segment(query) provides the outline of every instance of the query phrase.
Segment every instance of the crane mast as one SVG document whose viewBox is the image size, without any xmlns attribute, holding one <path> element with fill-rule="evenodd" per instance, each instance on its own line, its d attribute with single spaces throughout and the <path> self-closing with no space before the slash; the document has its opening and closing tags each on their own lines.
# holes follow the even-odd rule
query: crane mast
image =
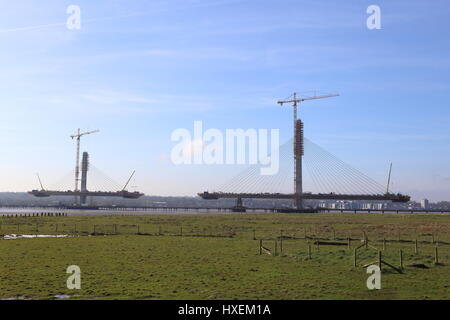
<svg viewBox="0 0 450 320">
<path fill-rule="evenodd" d="M 306 97 L 297 98 L 297 93 L 293 93 L 292 99 L 282 100 L 276 102 L 282 106 L 286 103 L 292 103 L 293 107 L 293 117 L 294 139 L 293 150 L 294 148 L 294 204 L 297 209 L 303 209 L 302 196 L 303 191 L 302 188 L 302 157 L 304 154 L 304 126 L 303 122 L 299 119 L 297 119 L 297 112 L 298 104 L 304 101 L 309 100 L 321 99 L 326 98 L 339 96 L 339 94 L 330 94 L 317 96 L 317 95 Z"/>
</svg>

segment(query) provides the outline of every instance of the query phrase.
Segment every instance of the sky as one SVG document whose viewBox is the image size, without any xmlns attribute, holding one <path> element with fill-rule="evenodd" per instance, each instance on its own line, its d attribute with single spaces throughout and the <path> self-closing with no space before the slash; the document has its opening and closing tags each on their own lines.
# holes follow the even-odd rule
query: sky
<svg viewBox="0 0 450 320">
<path fill-rule="evenodd" d="M 186 0 L 180 1 L 94 0 L 24 0 L 10 1 L 0 0 L 0 191 L 25 191 L 38 188 L 37 171 L 47 188 L 63 181 L 72 184 L 71 175 L 75 162 L 75 142 L 68 137 L 78 129 L 101 131 L 82 138 L 81 149 L 90 153 L 92 165 L 121 186 L 136 169 L 130 188 L 151 195 L 193 195 L 221 184 L 243 169 L 242 165 L 175 165 L 169 158 L 174 145 L 170 135 L 179 127 L 193 131 L 194 121 L 202 121 L 205 128 L 230 129 L 279 129 L 281 143 L 292 138 L 292 107 L 280 107 L 276 102 L 296 92 L 312 92 L 340 93 L 339 97 L 303 102 L 298 115 L 304 121 L 306 137 L 381 184 L 385 184 L 389 163 L 393 163 L 392 190 L 412 195 L 413 199 L 450 200 L 450 3 L 445 0 L 426 1 L 378 0 L 319 1 L 285 0 Z M 381 29 L 368 29 L 366 23 L 369 5 L 378 5 L 381 10 Z M 80 7 L 80 29 L 67 29 L 67 9 L 71 4 Z"/>
</svg>

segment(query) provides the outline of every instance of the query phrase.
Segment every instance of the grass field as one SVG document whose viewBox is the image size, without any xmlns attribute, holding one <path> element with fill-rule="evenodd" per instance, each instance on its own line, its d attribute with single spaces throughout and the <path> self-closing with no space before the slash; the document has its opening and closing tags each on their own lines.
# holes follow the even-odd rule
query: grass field
<svg viewBox="0 0 450 320">
<path fill-rule="evenodd" d="M 450 215 L 388 214 L 247 214 L 186 215 L 180 215 L 21 217 L 0 217 L 1 225 L 0 234 L 70 234 L 74 237 L 0 240 L 0 298 L 55 299 L 55 295 L 68 295 L 75 299 L 450 299 Z M 386 250 L 382 251 L 383 259 L 399 267 L 399 249 L 403 250 L 404 273 L 400 274 L 387 268 L 381 276 L 382 290 L 368 290 L 366 286 L 368 275 L 362 265 L 376 260 L 377 250 L 363 247 L 358 250 L 358 267 L 353 267 L 353 249 L 360 244 L 365 234 L 371 246 L 381 249 L 386 239 Z M 81 290 L 71 290 L 66 287 L 67 274 L 65 269 L 70 265 L 78 265 L 81 269 Z M 260 255 L 259 240 L 263 238 L 263 246 L 273 251 L 276 239 L 279 253 L 282 240 L 283 253 L 276 256 L 264 253 Z M 435 265 L 435 242 L 438 242 L 439 264 Z M 427 269 L 412 267 L 411 264 L 425 264 Z M 418 239 L 418 254 L 414 252 L 414 240 Z M 309 243 L 312 249 L 310 260 L 307 253 Z M 348 248 L 347 238 L 351 238 L 351 249 Z M 317 248 L 316 239 L 321 243 Z"/>
</svg>

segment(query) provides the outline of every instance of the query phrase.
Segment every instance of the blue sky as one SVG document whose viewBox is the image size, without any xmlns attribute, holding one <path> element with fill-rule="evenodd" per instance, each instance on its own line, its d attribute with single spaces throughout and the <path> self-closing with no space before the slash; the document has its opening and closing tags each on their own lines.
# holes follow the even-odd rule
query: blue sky
<svg viewBox="0 0 450 320">
<path fill-rule="evenodd" d="M 100 133 L 84 138 L 81 149 L 90 152 L 92 163 L 120 184 L 135 168 L 136 176 L 132 184 L 149 195 L 191 195 L 224 182 L 241 167 L 175 166 L 167 159 L 174 144 L 170 139 L 171 132 L 178 128 L 192 129 L 194 120 L 202 120 L 205 128 L 279 128 L 282 142 L 292 136 L 291 107 L 280 108 L 275 102 L 293 93 L 314 90 L 341 94 L 336 98 L 305 102 L 300 111 L 308 138 L 381 183 L 385 182 L 389 161 L 394 163 L 393 190 L 413 195 L 413 199 L 450 200 L 450 26 L 448 1 L 307 1 L 201 0 L 193 1 L 143 1 L 107 0 L 35 1 L 0 1 L 0 106 L 2 113 L 0 120 L 0 191 L 24 191 L 37 187 L 35 173 L 39 172 L 45 183 L 50 186 L 73 169 L 75 146 L 69 137 L 79 126 L 82 130 L 101 129 Z M 382 30 L 368 30 L 366 8 L 372 4 L 380 5 Z M 78 5 L 81 10 L 81 30 L 67 30 L 68 5 Z"/>
</svg>

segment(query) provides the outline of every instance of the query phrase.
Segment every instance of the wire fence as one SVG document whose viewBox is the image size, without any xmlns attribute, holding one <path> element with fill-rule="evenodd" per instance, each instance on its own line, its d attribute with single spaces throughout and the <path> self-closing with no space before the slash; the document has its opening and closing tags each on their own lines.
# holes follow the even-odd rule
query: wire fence
<svg viewBox="0 0 450 320">
<path fill-rule="evenodd" d="M 142 224 L 95 224 L 83 222 L 81 223 L 58 223 L 52 222 L 20 223 L 0 221 L 0 235 L 3 236 L 9 234 L 27 234 L 34 235 L 38 234 L 53 235 L 57 234 L 98 236 L 109 235 L 136 235 L 159 236 L 179 236 L 218 237 L 233 237 L 237 234 L 233 230 L 227 229 L 188 227 L 168 225 Z"/>
<path fill-rule="evenodd" d="M 302 227 L 294 226 L 286 228 L 268 227 L 253 227 L 246 225 L 186 225 L 164 221 L 160 223 L 136 223 L 132 224 L 116 223 L 96 223 L 89 220 L 78 222 L 66 219 L 64 214 L 58 215 L 57 211 L 50 215 L 34 213 L 34 219 L 13 216 L 5 217 L 0 217 L 0 239 L 6 239 L 9 234 L 36 235 L 102 236 L 134 235 L 139 236 L 154 236 L 228 238 L 233 238 L 243 243 L 251 241 L 255 244 L 254 248 L 256 254 L 289 257 L 299 260 L 313 260 L 337 263 L 352 261 L 354 266 L 362 266 L 382 255 L 378 260 L 393 265 L 392 261 L 400 261 L 397 266 L 401 271 L 404 262 L 420 267 L 428 263 L 438 265 L 448 261 L 450 244 L 450 230 L 442 230 L 438 228 L 421 230 L 417 228 L 404 229 L 391 226 L 376 229 L 352 227 L 347 229 L 342 229 L 338 226 L 314 224 L 306 224 Z M 61 218 L 43 218 L 45 217 L 63 217 Z"/>
</svg>

